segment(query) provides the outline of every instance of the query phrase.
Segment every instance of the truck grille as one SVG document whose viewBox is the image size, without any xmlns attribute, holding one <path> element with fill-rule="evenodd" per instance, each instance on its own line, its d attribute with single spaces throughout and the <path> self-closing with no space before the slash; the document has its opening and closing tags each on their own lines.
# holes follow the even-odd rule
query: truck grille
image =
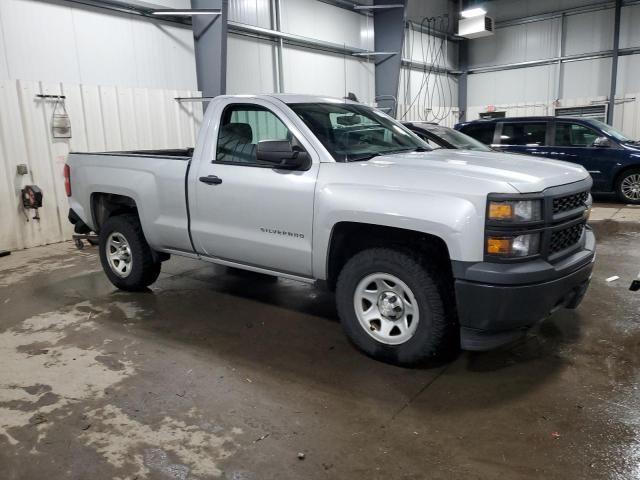
<svg viewBox="0 0 640 480">
<path fill-rule="evenodd" d="M 575 209 L 584 206 L 588 198 L 588 192 L 581 192 L 553 199 L 553 211 L 554 215 Z"/>
<path fill-rule="evenodd" d="M 571 247 L 578 243 L 585 229 L 585 223 L 580 223 L 570 227 L 557 231 L 551 233 L 548 254 L 554 254 Z"/>
</svg>

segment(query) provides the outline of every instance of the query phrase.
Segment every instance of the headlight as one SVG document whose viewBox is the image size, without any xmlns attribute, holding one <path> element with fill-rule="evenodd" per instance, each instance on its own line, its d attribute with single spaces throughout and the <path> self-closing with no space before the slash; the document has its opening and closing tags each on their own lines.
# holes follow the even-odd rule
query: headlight
<svg viewBox="0 0 640 480">
<path fill-rule="evenodd" d="M 538 221 L 542 219 L 542 211 L 541 200 L 507 200 L 503 201 L 489 200 L 488 219 L 492 221 L 507 222 L 523 222 Z"/>
<path fill-rule="evenodd" d="M 533 233 L 524 235 L 512 236 L 491 236 L 487 237 L 486 254 L 507 257 L 524 257 L 534 255 L 540 252 L 540 233 Z"/>
</svg>

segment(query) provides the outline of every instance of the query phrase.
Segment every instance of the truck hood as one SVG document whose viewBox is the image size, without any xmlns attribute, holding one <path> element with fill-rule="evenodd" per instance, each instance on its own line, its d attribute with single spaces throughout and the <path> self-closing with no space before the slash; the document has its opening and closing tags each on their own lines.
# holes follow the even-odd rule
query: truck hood
<svg viewBox="0 0 640 480">
<path fill-rule="evenodd" d="M 500 153 L 445 149 L 439 149 L 428 152 L 413 152 L 379 156 L 365 162 L 371 166 L 388 167 L 411 170 L 408 175 L 420 175 L 422 169 L 458 177 L 461 182 L 465 179 L 484 180 L 492 182 L 507 183 L 521 193 L 538 192 L 550 187 L 576 182 L 586 178 L 590 175 L 582 166 L 565 162 L 546 159 L 542 160 L 531 156 Z"/>
</svg>

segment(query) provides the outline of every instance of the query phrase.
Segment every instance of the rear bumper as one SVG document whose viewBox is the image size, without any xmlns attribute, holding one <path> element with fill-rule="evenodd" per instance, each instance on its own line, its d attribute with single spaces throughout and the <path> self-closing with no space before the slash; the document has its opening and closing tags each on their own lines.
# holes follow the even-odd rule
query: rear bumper
<svg viewBox="0 0 640 480">
<path fill-rule="evenodd" d="M 509 267 L 502 272 L 496 271 L 494 264 L 477 264 L 467 268 L 467 278 L 457 278 L 455 284 L 456 300 L 461 331 L 461 347 L 466 350 L 487 350 L 509 342 L 521 336 L 531 327 L 559 308 L 574 308 L 579 305 L 589 285 L 595 257 L 595 240 L 591 229 L 586 229 L 585 249 L 564 260 L 561 265 L 521 264 Z M 499 279 L 512 282 L 508 284 L 495 282 Z M 488 278 L 491 282 L 477 281 L 483 277 Z"/>
<path fill-rule="evenodd" d="M 68 215 L 68 219 L 70 223 L 74 225 L 74 232 L 80 234 L 85 234 L 91 232 L 91 229 L 85 224 L 77 213 L 73 209 L 69 209 Z"/>
</svg>

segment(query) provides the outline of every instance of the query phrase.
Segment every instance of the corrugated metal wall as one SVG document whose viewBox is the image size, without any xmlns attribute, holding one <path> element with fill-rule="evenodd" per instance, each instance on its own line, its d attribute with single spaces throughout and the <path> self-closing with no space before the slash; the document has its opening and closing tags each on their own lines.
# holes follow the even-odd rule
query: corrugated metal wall
<svg viewBox="0 0 640 480">
<path fill-rule="evenodd" d="M 69 3 L 32 0 L 0 0 L 0 80 L 15 79 L 82 84 L 193 90 L 197 88 L 192 33 L 190 29 L 122 14 L 106 13 L 101 9 L 85 7 L 76 7 Z"/>
<path fill-rule="evenodd" d="M 305 48 L 285 45 L 283 52 L 283 71 L 284 91 L 291 93 L 312 94 L 342 97 L 348 92 L 354 92 L 362 102 L 372 103 L 375 95 L 373 62 L 364 59 Z M 281 0 L 281 29 L 285 32 L 306 37 L 354 47 L 373 49 L 373 27 L 372 18 L 315 0 Z M 276 48 L 273 42 L 237 35 L 229 35 L 228 42 L 227 90 L 233 94 L 270 93 L 276 91 Z M 241 1 L 231 0 L 229 4 L 229 20 L 268 28 L 272 28 L 270 0 Z"/>
<path fill-rule="evenodd" d="M 467 119 L 474 119 L 491 104 L 509 115 L 553 115 L 555 106 L 580 106 L 606 102 L 610 90 L 611 58 L 599 58 L 554 64 L 483 73 L 475 73 L 468 76 L 468 96 Z M 476 68 L 559 57 L 562 31 L 560 17 L 511 26 L 498 28 L 493 36 L 469 41 L 469 68 Z M 572 55 L 610 50 L 613 45 L 613 8 L 591 12 L 567 15 L 565 20 L 564 39 L 564 55 Z M 631 119 L 636 117 L 637 102 L 635 92 L 640 92 L 640 55 L 620 56 L 614 125 L 635 138 L 640 138 L 636 125 Z M 504 19 L 560 10 L 594 3 L 582 0 L 528 2 L 499 0 L 488 4 L 489 14 Z M 640 21 L 640 5 L 630 5 L 622 7 L 620 48 L 640 46 L 640 30 L 636 27 Z"/>
<path fill-rule="evenodd" d="M 10 80 L 0 82 L 0 180 L 0 250 L 12 250 L 62 241 L 71 238 L 71 227 L 67 220 L 68 205 L 63 183 L 63 168 L 68 151 L 93 151 L 185 147 L 192 146 L 203 115 L 200 103 L 179 103 L 173 99 L 178 96 L 199 96 L 198 92 L 116 87 L 105 87 L 71 84 L 32 82 Z M 36 94 L 66 95 L 66 111 L 71 121 L 72 135 L 70 139 L 53 139 L 50 124 L 55 102 L 37 99 Z M 20 190 L 27 184 L 37 184 L 44 191 L 44 205 L 40 212 L 41 221 L 26 219 L 20 200 Z M 28 164 L 29 175 L 17 175 L 17 164 Z"/>
</svg>

